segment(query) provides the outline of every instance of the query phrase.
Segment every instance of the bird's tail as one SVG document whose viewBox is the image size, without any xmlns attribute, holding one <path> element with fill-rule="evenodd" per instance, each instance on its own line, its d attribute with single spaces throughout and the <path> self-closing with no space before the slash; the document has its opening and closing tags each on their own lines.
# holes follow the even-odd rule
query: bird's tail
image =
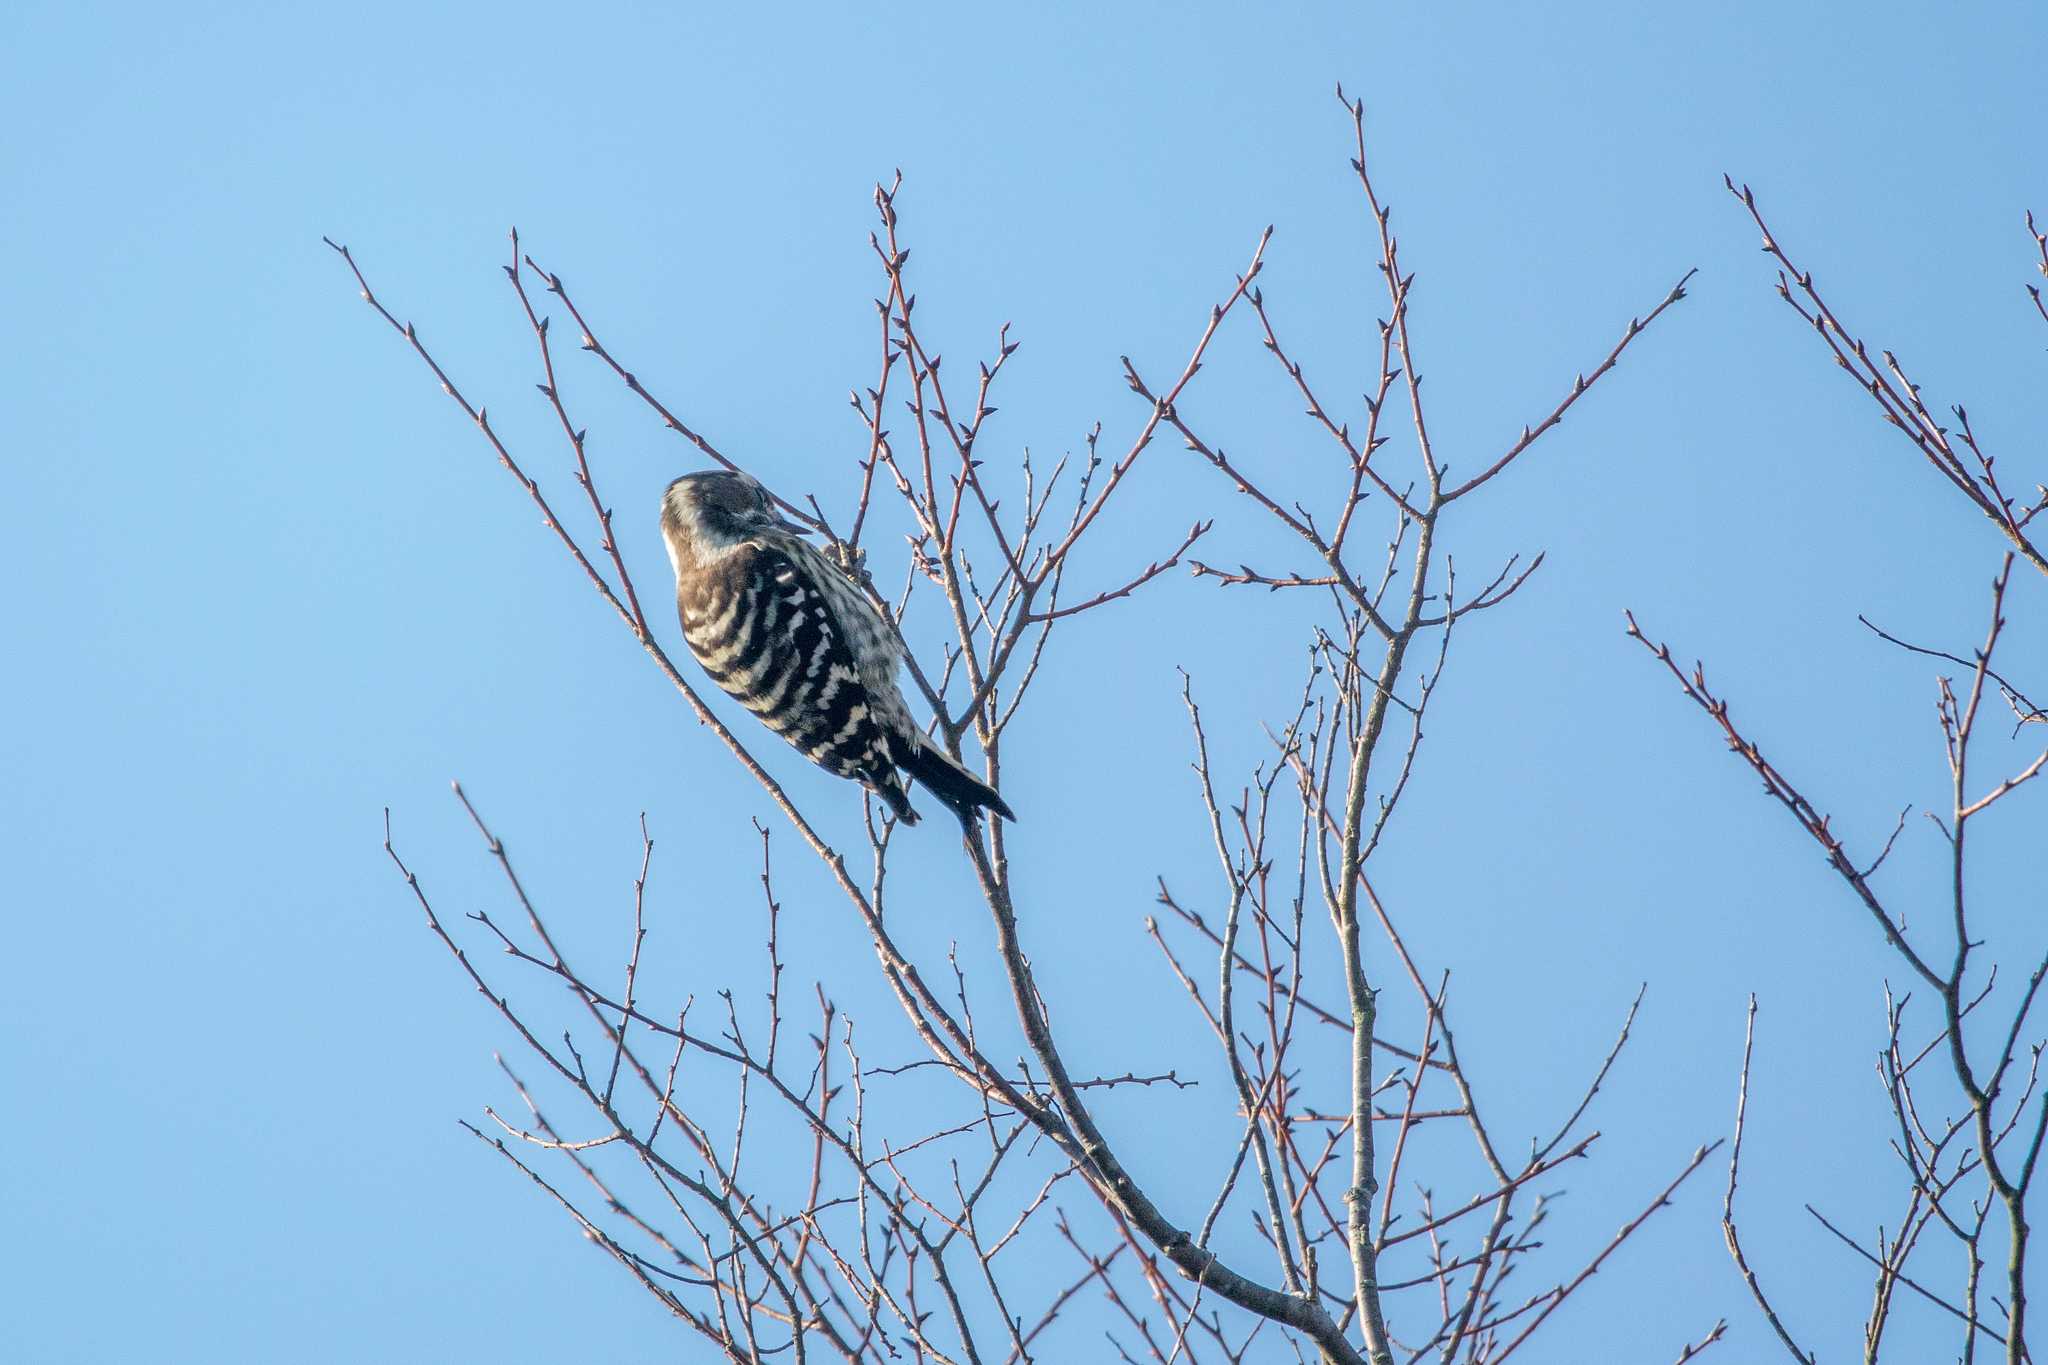
<svg viewBox="0 0 2048 1365">
<path fill-rule="evenodd" d="M 963 767 L 920 733 L 914 754 L 904 766 L 912 778 L 953 809 L 964 823 L 972 819 L 977 809 L 985 808 L 1009 820 L 1015 820 L 1015 814 L 994 789 Z"/>
</svg>

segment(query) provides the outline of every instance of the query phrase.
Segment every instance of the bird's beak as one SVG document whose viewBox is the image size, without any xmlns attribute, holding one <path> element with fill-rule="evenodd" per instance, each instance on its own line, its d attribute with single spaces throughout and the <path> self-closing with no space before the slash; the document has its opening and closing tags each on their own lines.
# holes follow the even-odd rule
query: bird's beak
<svg viewBox="0 0 2048 1365">
<path fill-rule="evenodd" d="M 769 525 L 774 529 L 791 534 L 802 536 L 812 534 L 812 528 L 793 521 L 783 515 L 779 509 L 771 504 L 765 514 Z"/>
</svg>

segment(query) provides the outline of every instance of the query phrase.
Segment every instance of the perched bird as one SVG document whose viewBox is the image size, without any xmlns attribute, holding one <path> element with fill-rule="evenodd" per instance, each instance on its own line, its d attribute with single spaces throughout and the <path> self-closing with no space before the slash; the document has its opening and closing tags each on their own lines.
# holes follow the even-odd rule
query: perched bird
<svg viewBox="0 0 2048 1365">
<path fill-rule="evenodd" d="M 927 788 L 967 824 L 982 807 L 1014 820 L 1001 795 L 938 748 L 912 720 L 896 681 L 902 655 L 897 634 L 842 570 L 803 537 L 804 529 L 782 518 L 764 485 L 744 473 L 716 470 L 685 475 L 669 485 L 662 499 L 661 528 L 676 576 L 678 609 L 687 646 L 714 682 L 819 766 L 869 787 L 906 824 L 917 823 L 899 769 Z"/>
</svg>

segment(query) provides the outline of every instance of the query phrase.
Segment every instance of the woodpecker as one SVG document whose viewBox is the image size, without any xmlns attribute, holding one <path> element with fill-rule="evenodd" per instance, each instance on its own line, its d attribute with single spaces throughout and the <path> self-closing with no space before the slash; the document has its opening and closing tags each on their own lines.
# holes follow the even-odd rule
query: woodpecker
<svg viewBox="0 0 2048 1365">
<path fill-rule="evenodd" d="M 903 824 L 917 823 L 902 776 L 906 773 L 970 824 L 983 807 L 1011 820 L 1015 815 L 997 792 L 942 751 L 913 721 L 897 684 L 902 652 L 896 632 L 842 570 L 803 537 L 805 530 L 782 517 L 764 485 L 743 472 L 716 470 L 685 475 L 666 487 L 661 506 L 661 529 L 676 577 L 678 608 L 685 641 L 712 681 L 815 763 L 876 793 Z"/>
</svg>

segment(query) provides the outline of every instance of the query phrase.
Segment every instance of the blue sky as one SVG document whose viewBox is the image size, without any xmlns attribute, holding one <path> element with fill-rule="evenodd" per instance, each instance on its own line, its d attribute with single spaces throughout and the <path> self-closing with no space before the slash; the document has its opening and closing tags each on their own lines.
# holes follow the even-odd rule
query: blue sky
<svg viewBox="0 0 2048 1365">
<path fill-rule="evenodd" d="M 1746 180 L 1839 309 L 2035 478 L 2048 403 L 2021 213 L 2048 208 L 2037 134 L 2048 25 L 2024 6 L 1299 6 L 1253 18 L 1227 5 L 781 10 L 504 6 L 12 5 L 0 20 L 0 260 L 13 344 L 0 371 L 0 436 L 10 492 L 0 802 L 11 971 L 0 1076 L 11 1105 L 0 1265 L 23 1359 L 675 1359 L 674 1327 L 455 1125 L 507 1096 L 488 1058 L 508 1038 L 426 934 L 379 848 L 381 811 L 449 909 L 495 904 L 496 887 L 445 785 L 463 779 L 579 948 L 622 949 L 642 810 L 656 834 L 656 948 L 677 996 L 758 975 L 747 817 L 768 811 L 579 581 L 472 431 L 361 303 L 320 235 L 342 239 L 565 501 L 573 494 L 501 265 L 513 224 L 639 372 L 775 487 L 839 489 L 865 439 L 844 397 L 874 369 L 868 188 L 898 166 L 925 327 L 979 353 L 1006 319 L 1022 343 L 994 439 L 1053 453 L 1136 421 L 1116 358 L 1176 365 L 1265 225 L 1276 225 L 1265 287 L 1298 355 L 1347 395 L 1365 384 L 1377 298 L 1334 82 L 1365 98 L 1376 173 L 1401 233 L 1439 440 L 1468 469 L 1512 437 L 1691 266 L 1692 293 L 1464 526 L 1459 554 L 1551 553 L 1526 594 L 1458 642 L 1421 773 L 1380 872 L 1428 962 L 1453 969 L 1465 1050 L 1517 1130 L 1539 1128 L 1648 981 L 1637 1037 L 1603 1098 L 1601 1159 L 1568 1179 L 1571 1245 L 1593 1248 L 1730 1116 L 1746 994 L 1763 1001 L 1745 1180 L 1753 1255 L 1791 1287 L 1808 1343 L 1846 1354 L 1868 1295 L 1863 1272 L 1798 1209 L 1808 1200 L 1868 1233 L 1892 1212 L 1874 1059 L 1887 957 L 1812 851 L 1619 630 L 1624 607 L 1710 665 L 1742 720 L 1866 848 L 1944 783 L 1930 667 L 1875 643 L 1855 615 L 1955 648 L 1980 636 L 1998 545 L 1801 334 L 1720 175 Z M 1147 1069 L 1203 1043 L 1139 929 L 1156 875 L 1208 872 L 1175 666 L 1197 679 L 1221 764 L 1248 764 L 1295 683 L 1263 647 L 1299 632 L 1286 610 L 1179 577 L 1065 635 L 1006 780 L 1042 975 L 1092 1066 Z M 1721 1247 L 1713 1168 L 1572 1306 L 1536 1359 L 1662 1359 L 1726 1314 L 1725 1360 L 1761 1358 L 1766 1342 Z M 641 584 L 664 580 L 653 499 L 692 456 L 575 354 L 567 367 Z M 1192 402 L 1225 442 L 1279 468 L 1325 455 L 1246 327 L 1225 332 Z M 1207 471 L 1161 448 L 1087 571 L 1106 581 L 1192 517 L 1216 515 L 1215 559 L 1274 543 Z M 2015 967 L 2040 952 L 2039 795 L 1987 822 L 1982 923 Z M 854 925 L 789 853 L 794 972 L 883 1017 Z M 986 947 L 948 840 L 934 839 L 914 945 Z M 2015 578 L 2011 662 L 2042 676 L 2045 585 Z M 1208 1151 L 1160 1154 L 1154 1178 L 1184 1208 L 1214 1186 Z M 769 762 L 849 836 L 857 805 L 781 752 Z M 1912 825 L 1896 870 L 1902 895 L 1936 895 L 1932 833 Z M 1918 1315 L 1899 1324 L 1921 1360 L 1953 1348 L 1947 1325 Z M 1216 1086 L 1167 1100 L 1175 1125 L 1217 1121 Z"/>
</svg>

